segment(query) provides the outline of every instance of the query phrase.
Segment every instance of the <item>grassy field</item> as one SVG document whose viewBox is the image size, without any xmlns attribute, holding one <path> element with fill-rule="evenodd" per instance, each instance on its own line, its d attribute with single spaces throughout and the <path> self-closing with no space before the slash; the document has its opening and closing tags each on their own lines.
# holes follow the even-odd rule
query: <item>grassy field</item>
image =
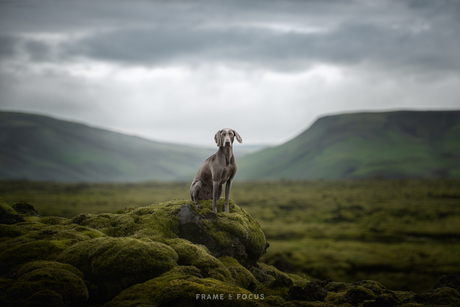
<svg viewBox="0 0 460 307">
<path fill-rule="evenodd" d="M 365 279 L 374 279 L 384 284 L 386 288 L 419 292 L 431 289 L 438 278 L 444 274 L 460 272 L 460 180 L 372 180 L 325 181 L 234 182 L 231 198 L 259 221 L 271 246 L 261 261 L 275 266 L 284 271 L 317 278 L 348 282 Z M 92 213 L 113 212 L 123 208 L 145 206 L 155 202 L 177 199 L 189 199 L 189 183 L 165 183 L 151 182 L 132 184 L 53 183 L 22 181 L 0 181 L 0 196 L 11 205 L 20 201 L 25 201 L 35 206 L 41 215 L 54 215 L 68 217 L 84 212 Z"/>
</svg>

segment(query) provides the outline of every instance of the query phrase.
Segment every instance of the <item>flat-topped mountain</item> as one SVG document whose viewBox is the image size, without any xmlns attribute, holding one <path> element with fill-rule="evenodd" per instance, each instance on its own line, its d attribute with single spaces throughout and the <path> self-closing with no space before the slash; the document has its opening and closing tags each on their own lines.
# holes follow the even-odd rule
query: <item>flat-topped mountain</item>
<svg viewBox="0 0 460 307">
<path fill-rule="evenodd" d="M 381 177 L 415 177 L 420 178 L 437 177 L 460 178 L 460 111 L 399 111 L 395 112 L 345 114 L 321 117 L 313 125 L 298 136 L 282 145 L 257 152 L 238 159 L 237 180 L 312 179 L 331 179 Z"/>
</svg>

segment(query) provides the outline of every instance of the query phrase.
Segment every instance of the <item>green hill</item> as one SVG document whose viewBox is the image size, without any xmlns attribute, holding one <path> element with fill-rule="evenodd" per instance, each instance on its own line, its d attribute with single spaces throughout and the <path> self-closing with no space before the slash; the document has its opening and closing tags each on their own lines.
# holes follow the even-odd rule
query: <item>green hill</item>
<svg viewBox="0 0 460 307">
<path fill-rule="evenodd" d="M 237 176 L 239 180 L 253 180 L 262 179 L 269 180 L 287 178 L 292 179 L 328 179 L 382 177 L 460 177 L 460 111 L 398 111 L 394 112 L 347 114 L 323 117 L 317 120 L 311 127 L 295 138 L 280 146 L 263 150 L 238 159 L 238 172 Z"/>
<path fill-rule="evenodd" d="M 76 123 L 54 119 L 49 117 L 29 114 L 10 112 L 0 112 L 0 179 L 13 179 L 26 178 L 32 180 L 76 181 L 108 181 L 112 182 L 154 180 L 174 180 L 197 170 L 206 157 L 212 154 L 213 150 L 156 142 L 136 137 L 99 129 Z"/>
</svg>

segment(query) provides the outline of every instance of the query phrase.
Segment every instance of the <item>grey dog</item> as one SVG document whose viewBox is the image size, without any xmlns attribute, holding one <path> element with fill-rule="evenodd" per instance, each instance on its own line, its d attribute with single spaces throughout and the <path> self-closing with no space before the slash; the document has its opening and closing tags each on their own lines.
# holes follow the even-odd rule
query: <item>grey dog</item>
<svg viewBox="0 0 460 307">
<path fill-rule="evenodd" d="M 238 133 L 232 129 L 226 128 L 216 132 L 214 139 L 219 148 L 218 151 L 207 159 L 205 161 L 199 169 L 190 187 L 190 193 L 192 201 L 194 201 L 195 206 L 198 206 L 198 201 L 203 199 L 205 200 L 212 199 L 212 210 L 217 213 L 217 200 L 221 198 L 223 185 L 225 182 L 226 184 L 224 211 L 229 213 L 229 197 L 232 181 L 236 173 L 237 168 L 233 154 L 233 145 L 234 137 L 240 143 L 242 143 L 242 139 Z"/>
</svg>

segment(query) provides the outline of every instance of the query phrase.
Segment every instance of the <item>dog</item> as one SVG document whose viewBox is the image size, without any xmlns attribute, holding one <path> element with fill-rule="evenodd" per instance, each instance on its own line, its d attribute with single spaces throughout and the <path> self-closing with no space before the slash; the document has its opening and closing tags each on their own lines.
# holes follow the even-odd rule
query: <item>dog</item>
<svg viewBox="0 0 460 307">
<path fill-rule="evenodd" d="M 223 184 L 226 183 L 224 210 L 225 212 L 229 213 L 229 196 L 233 179 L 236 173 L 237 169 L 233 152 L 233 142 L 235 138 L 240 143 L 242 143 L 242 138 L 234 129 L 226 128 L 216 132 L 214 139 L 219 148 L 216 153 L 211 156 L 207 159 L 205 161 L 199 169 L 190 187 L 190 193 L 192 201 L 194 201 L 195 206 L 200 207 L 197 202 L 200 200 L 212 199 L 212 210 L 217 214 L 217 201 L 222 195 Z"/>
</svg>

